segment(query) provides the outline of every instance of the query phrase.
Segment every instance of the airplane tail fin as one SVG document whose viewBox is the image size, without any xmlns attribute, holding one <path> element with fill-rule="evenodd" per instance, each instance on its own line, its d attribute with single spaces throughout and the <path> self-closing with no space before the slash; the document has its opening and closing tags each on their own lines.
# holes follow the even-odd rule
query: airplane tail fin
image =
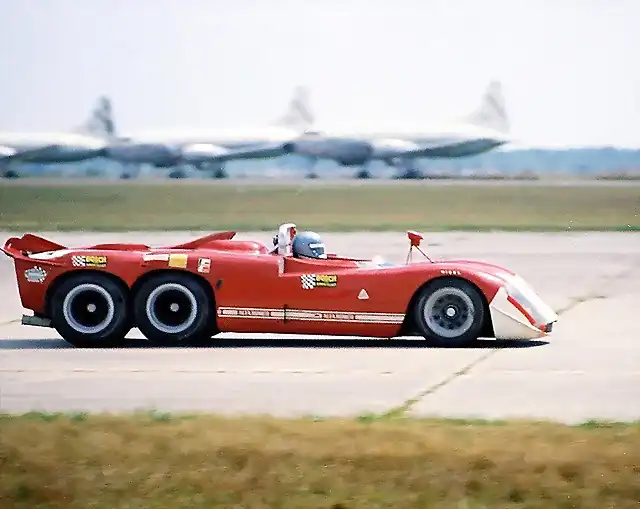
<svg viewBox="0 0 640 509">
<path fill-rule="evenodd" d="M 110 98 L 106 96 L 101 96 L 98 99 L 91 113 L 84 123 L 73 130 L 76 132 L 92 135 L 107 139 L 116 137 L 115 123 L 113 117 L 113 113 L 112 102 Z"/>
<path fill-rule="evenodd" d="M 492 128 L 498 131 L 507 134 L 510 129 L 510 125 L 503 93 L 501 81 L 493 80 L 489 84 L 485 90 L 481 103 L 478 107 L 467 119 L 468 122 L 474 125 Z"/>
<path fill-rule="evenodd" d="M 294 91 L 293 95 L 288 105 L 286 113 L 282 116 L 275 120 L 274 124 L 282 127 L 286 127 L 298 130 L 303 131 L 313 124 L 315 120 L 314 116 L 309 105 L 309 92 L 307 88 L 299 85 Z"/>
</svg>

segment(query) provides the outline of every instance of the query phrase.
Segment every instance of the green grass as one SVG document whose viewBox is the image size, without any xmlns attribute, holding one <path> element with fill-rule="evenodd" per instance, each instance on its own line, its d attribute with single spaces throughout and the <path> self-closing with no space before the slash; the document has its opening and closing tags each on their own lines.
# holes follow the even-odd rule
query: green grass
<svg viewBox="0 0 640 509">
<path fill-rule="evenodd" d="M 577 426 L 530 422 L 362 417 L 358 420 L 314 419 L 283 420 L 270 417 L 228 418 L 151 412 L 123 416 L 31 413 L 20 416 L 0 416 L 0 504 L 3 508 L 186 509 L 243 508 L 331 509 L 532 508 L 636 508 L 640 495 L 640 426 L 636 424 L 592 422 Z"/>
<path fill-rule="evenodd" d="M 424 231 L 445 230 L 575 231 L 586 230 L 640 231 L 640 188 L 635 185 L 530 185 L 442 184 L 418 182 L 367 182 L 337 185 L 328 183 L 256 184 L 191 180 L 182 182 L 64 183 L 44 185 L 26 181 L 0 182 L 0 229 L 19 231 L 89 230 L 104 231 L 140 230 L 212 230 L 233 229 L 241 231 L 271 230 L 280 223 L 292 221 L 307 228 L 325 231 L 385 230 L 416 229 Z"/>
</svg>

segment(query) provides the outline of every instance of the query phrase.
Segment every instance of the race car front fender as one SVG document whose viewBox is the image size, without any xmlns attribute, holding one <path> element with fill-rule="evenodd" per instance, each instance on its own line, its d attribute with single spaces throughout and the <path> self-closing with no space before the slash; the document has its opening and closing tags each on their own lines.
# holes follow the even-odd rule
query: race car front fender
<svg viewBox="0 0 640 509">
<path fill-rule="evenodd" d="M 490 314 L 492 319 L 494 335 L 496 339 L 503 340 L 531 340 L 547 336 L 551 331 L 553 323 L 559 318 L 555 313 L 546 309 L 545 310 L 543 323 L 534 323 L 534 321 L 521 304 L 510 295 L 505 287 L 501 287 L 496 294 L 489 305 Z"/>
</svg>

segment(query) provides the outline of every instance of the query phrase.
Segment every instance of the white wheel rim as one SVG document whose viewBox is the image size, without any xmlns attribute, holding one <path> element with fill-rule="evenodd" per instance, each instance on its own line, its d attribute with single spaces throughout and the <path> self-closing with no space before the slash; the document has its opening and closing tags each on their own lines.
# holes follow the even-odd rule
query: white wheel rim
<svg viewBox="0 0 640 509">
<path fill-rule="evenodd" d="M 152 291 L 147 299 L 145 309 L 147 318 L 153 327 L 159 331 L 168 334 L 178 334 L 183 332 L 193 325 L 196 319 L 198 311 L 198 304 L 195 296 L 189 289 L 182 285 L 175 283 L 166 283 L 157 287 Z M 177 291 L 187 298 L 191 308 L 190 312 L 186 319 L 177 325 L 170 325 L 162 321 L 157 314 L 155 308 L 158 298 L 168 291 Z M 171 302 L 168 309 L 173 312 L 177 312 L 180 307 L 174 307 L 175 302 Z"/>
<path fill-rule="evenodd" d="M 472 300 L 467 293 L 460 289 L 455 287 L 445 287 L 437 290 L 430 295 L 426 301 L 423 308 L 423 316 L 429 328 L 437 335 L 449 339 L 455 338 L 467 333 L 472 326 L 475 315 L 475 306 Z"/>
<path fill-rule="evenodd" d="M 115 312 L 115 304 L 111 295 L 103 287 L 96 284 L 85 283 L 74 287 L 65 297 L 62 307 L 64 319 L 68 325 L 76 331 L 85 334 L 95 334 L 100 332 L 107 328 L 114 318 Z M 99 294 L 105 301 L 107 305 L 107 310 L 105 318 L 97 324 L 93 326 L 84 325 L 77 320 L 71 308 L 75 303 L 76 298 L 83 293 L 88 291 L 95 292 Z M 91 313 L 95 312 L 97 308 L 95 303 L 90 302 L 87 306 L 87 311 Z"/>
</svg>

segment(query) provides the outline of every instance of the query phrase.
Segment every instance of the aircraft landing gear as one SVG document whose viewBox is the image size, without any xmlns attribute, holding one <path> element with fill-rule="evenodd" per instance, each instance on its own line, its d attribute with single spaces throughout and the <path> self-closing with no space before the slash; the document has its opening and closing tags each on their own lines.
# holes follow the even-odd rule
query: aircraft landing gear
<svg viewBox="0 0 640 509">
<path fill-rule="evenodd" d="M 10 168 L 9 165 L 0 165 L 0 178 L 14 179 L 19 177 L 20 176 L 18 172 Z"/>
<path fill-rule="evenodd" d="M 388 165 L 394 167 L 398 172 L 394 178 L 399 179 L 424 179 L 425 177 L 424 173 L 418 168 L 414 161 L 397 159 L 387 160 L 386 162 Z"/>
<path fill-rule="evenodd" d="M 369 179 L 373 178 L 371 173 L 369 169 L 369 164 L 368 162 L 364 164 L 363 164 L 360 169 L 356 172 L 355 177 L 357 179 Z"/>
<path fill-rule="evenodd" d="M 181 169 L 173 169 L 168 173 L 168 177 L 172 179 L 183 179 L 187 177 L 187 175 L 185 171 Z"/>
<path fill-rule="evenodd" d="M 122 171 L 120 175 L 120 179 L 125 180 L 134 179 L 138 177 L 140 172 L 140 166 L 135 164 L 130 164 L 124 163 L 126 164 L 122 164 Z"/>
</svg>

